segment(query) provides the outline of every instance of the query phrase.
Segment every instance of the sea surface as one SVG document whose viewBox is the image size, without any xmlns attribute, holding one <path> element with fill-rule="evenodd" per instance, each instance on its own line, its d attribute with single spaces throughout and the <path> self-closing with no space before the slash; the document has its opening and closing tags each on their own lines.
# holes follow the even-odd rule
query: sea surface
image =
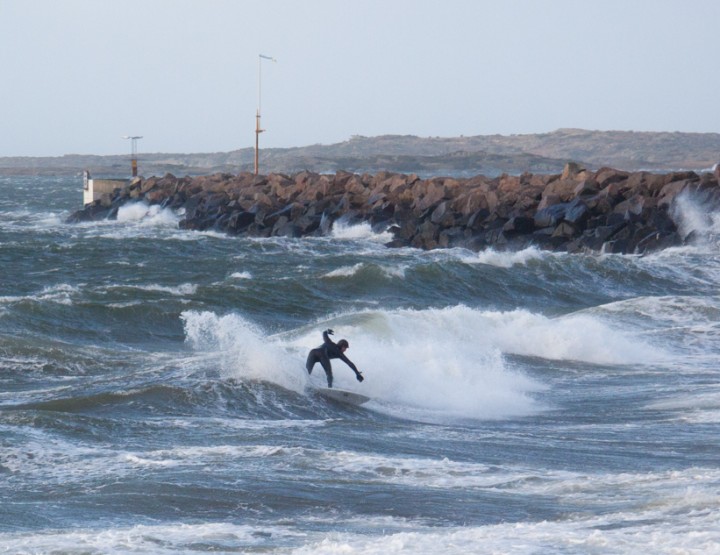
<svg viewBox="0 0 720 555">
<path fill-rule="evenodd" d="M 117 220 L 67 225 L 64 220 L 82 203 L 81 178 L 1 177 L 0 192 L 0 553 L 104 554 L 251 553 L 276 554 L 720 554 L 720 218 L 687 199 L 680 211 L 684 232 L 694 231 L 694 244 L 644 256 L 556 254 L 532 249 L 509 253 L 385 248 L 387 233 L 336 223 L 331 237 L 253 239 L 177 229 L 181 214 L 141 204 L 122 207 Z M 347 355 L 366 376 L 362 385 L 341 361 L 334 361 L 335 384 L 373 398 L 362 408 L 331 403 L 313 391 L 325 383 L 320 366 L 309 377 L 303 367 L 308 350 L 319 345 L 326 327 L 351 343 Z"/>
</svg>

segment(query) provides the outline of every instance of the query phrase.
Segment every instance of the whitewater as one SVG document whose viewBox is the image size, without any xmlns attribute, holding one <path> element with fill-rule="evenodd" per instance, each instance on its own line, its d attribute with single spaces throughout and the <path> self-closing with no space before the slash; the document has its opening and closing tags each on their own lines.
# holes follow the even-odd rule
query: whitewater
<svg viewBox="0 0 720 555">
<path fill-rule="evenodd" d="M 644 256 L 553 253 L 531 248 L 519 252 L 387 249 L 388 232 L 336 222 L 328 237 L 252 239 L 178 229 L 179 213 L 139 203 L 121 207 L 117 220 L 71 224 L 64 221 L 82 202 L 80 177 L 0 177 L 0 515 L 0 553 L 107 554 L 151 553 L 406 554 L 720 554 L 720 217 L 685 197 L 678 207 L 684 234 L 694 237 L 691 244 Z M 306 353 L 321 343 L 324 328 L 349 341 L 348 356 L 366 376 L 361 384 L 341 361 L 333 361 L 335 385 L 372 397 L 362 408 L 331 403 L 313 392 L 325 382 L 321 369 L 309 376 L 304 368 Z"/>
</svg>

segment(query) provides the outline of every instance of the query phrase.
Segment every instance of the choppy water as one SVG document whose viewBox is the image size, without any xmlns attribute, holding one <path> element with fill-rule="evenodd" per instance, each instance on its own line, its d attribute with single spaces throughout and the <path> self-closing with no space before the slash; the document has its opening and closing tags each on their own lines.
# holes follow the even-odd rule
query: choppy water
<svg viewBox="0 0 720 555">
<path fill-rule="evenodd" d="M 179 215 L 139 205 L 122 208 L 118 221 L 71 225 L 62 222 L 81 202 L 80 179 L 0 177 L 0 553 L 369 553 L 373 554 L 548 553 L 720 553 L 720 223 L 690 202 L 684 208 L 685 226 L 698 231 L 698 244 L 645 257 L 553 254 L 530 249 L 517 253 L 391 250 L 369 228 L 336 226 L 333 237 L 309 239 L 250 239 L 178 230 Z M 303 369 L 306 351 L 322 342 L 321 331 L 330 326 L 351 342 L 348 355 L 366 375 L 361 385 L 341 362 L 334 363 L 336 384 L 373 397 L 362 409 L 331 404 L 313 394 L 312 385 L 323 385 L 319 367 L 310 380 Z"/>
</svg>

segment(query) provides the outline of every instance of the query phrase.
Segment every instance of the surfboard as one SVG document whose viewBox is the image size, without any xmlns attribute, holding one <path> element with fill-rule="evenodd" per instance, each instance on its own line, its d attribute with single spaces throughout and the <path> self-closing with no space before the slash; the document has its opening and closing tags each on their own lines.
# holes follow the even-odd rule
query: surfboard
<svg viewBox="0 0 720 555">
<path fill-rule="evenodd" d="M 316 388 L 317 393 L 327 399 L 334 401 L 355 405 L 361 405 L 369 401 L 370 397 L 357 393 L 341 389 L 333 388 Z"/>
</svg>

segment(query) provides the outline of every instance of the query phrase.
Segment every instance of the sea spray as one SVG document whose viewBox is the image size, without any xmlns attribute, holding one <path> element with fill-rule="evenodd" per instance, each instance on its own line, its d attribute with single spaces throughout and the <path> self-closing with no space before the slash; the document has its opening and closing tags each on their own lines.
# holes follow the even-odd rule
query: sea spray
<svg viewBox="0 0 720 555">
<path fill-rule="evenodd" d="M 303 331 L 291 344 L 299 351 L 316 346 L 321 342 L 320 331 L 325 327 L 333 327 L 337 338 L 346 337 L 350 342 L 350 348 L 346 354 L 363 372 L 366 378 L 361 387 L 354 382 L 354 376 L 341 361 L 334 361 L 333 368 L 337 386 L 357 389 L 384 406 L 382 410 L 423 420 L 451 418 L 498 418 L 535 413 L 540 407 L 530 394 L 543 389 L 543 385 L 507 367 L 500 351 L 493 344 L 473 338 L 473 330 L 463 324 L 452 311 L 432 310 L 369 311 L 338 316 L 318 324 L 316 329 Z"/>
<path fill-rule="evenodd" d="M 626 330 L 614 329 L 592 315 L 580 313 L 555 318 L 551 318 L 521 309 L 508 312 L 483 312 L 478 318 L 486 336 L 505 353 L 538 357 L 553 360 L 585 362 L 595 364 L 635 364 L 652 362 L 658 359 L 659 353 L 656 347 L 635 337 L 630 337 Z"/>
<path fill-rule="evenodd" d="M 347 354 L 358 366 L 367 370 L 367 382 L 362 385 L 362 391 L 383 402 L 470 418 L 499 418 L 536 412 L 541 407 L 532 395 L 544 389 L 544 385 L 511 367 L 503 356 L 511 354 L 565 361 L 575 361 L 594 364 L 627 364 L 650 363 L 665 356 L 655 345 L 638 338 L 628 337 L 625 331 L 613 328 L 596 316 L 580 313 L 557 318 L 550 318 L 524 310 L 507 311 L 484 311 L 460 305 L 443 309 L 380 311 L 368 311 L 354 315 L 345 315 L 325 323 L 334 327 L 337 333 L 351 338 L 351 349 Z M 352 376 L 341 367 L 335 373 L 337 382 L 352 386 Z M 320 339 L 318 331 L 304 336 L 297 342 L 308 346 L 310 341 Z"/>
<path fill-rule="evenodd" d="M 373 274 L 377 274 L 381 277 L 392 280 L 396 278 L 405 279 L 405 273 L 408 266 L 402 264 L 395 266 L 379 266 L 372 264 L 358 263 L 351 266 L 343 266 L 329 272 L 321 277 L 326 278 L 350 278 L 355 276 L 362 272 L 367 272 Z"/>
<path fill-rule="evenodd" d="M 271 382 L 290 390 L 302 391 L 306 381 L 301 364 L 286 351 L 280 341 L 271 339 L 260 328 L 237 314 L 219 316 L 211 312 L 186 311 L 182 315 L 187 341 L 195 350 L 206 354 L 210 360 L 217 364 L 217 369 L 225 377 L 243 380 L 257 380 Z"/>
<path fill-rule="evenodd" d="M 333 326 L 337 337 L 348 337 L 351 347 L 346 354 L 365 373 L 366 381 L 360 387 L 343 361 L 333 361 L 335 387 L 356 388 L 392 410 L 412 409 L 421 418 L 442 415 L 469 418 L 496 418 L 532 414 L 542 408 L 533 395 L 546 387 L 509 365 L 504 355 L 522 355 L 561 361 L 573 361 L 595 364 L 628 364 L 651 363 L 663 355 L 652 344 L 612 328 L 599 317 L 583 313 L 551 318 L 524 310 L 507 311 L 485 311 L 459 305 L 442 309 L 373 311 L 342 315 L 297 332 L 271 337 L 239 315 L 218 316 L 213 313 L 184 312 L 183 317 L 188 342 L 195 348 L 215 356 L 225 375 L 243 379 L 269 381 L 290 390 L 302 391 L 307 379 L 304 374 L 304 360 L 308 351 L 322 343 L 321 330 Z M 324 386 L 324 374 L 319 366 L 313 380 Z"/>
<path fill-rule="evenodd" d="M 679 222 L 678 226 L 682 237 L 692 239 L 692 242 L 707 246 L 712 244 L 716 244 L 720 235 L 720 214 L 715 210 L 707 208 L 697 196 L 687 192 L 685 192 L 678 196 L 674 206 L 674 217 Z"/>
<path fill-rule="evenodd" d="M 170 209 L 166 208 L 162 208 L 158 205 L 149 205 L 144 202 L 136 202 L 119 207 L 117 217 L 117 221 L 123 223 L 135 222 L 145 226 L 165 226 L 169 225 L 176 226 L 179 220 L 178 216 Z"/>
<path fill-rule="evenodd" d="M 374 231 L 369 223 L 365 222 L 357 224 L 350 224 L 341 219 L 333 223 L 332 232 L 333 238 L 343 240 L 367 240 L 382 243 L 386 243 L 393 240 L 394 237 L 392 233 L 385 231 L 378 233 Z"/>
<path fill-rule="evenodd" d="M 463 261 L 469 264 L 479 263 L 486 264 L 503 268 L 510 268 L 517 265 L 525 265 L 534 260 L 539 260 L 554 255 L 550 252 L 541 250 L 536 247 L 529 247 L 518 251 L 498 251 L 491 248 L 480 252 L 472 256 L 467 256 L 463 257 Z"/>
</svg>

